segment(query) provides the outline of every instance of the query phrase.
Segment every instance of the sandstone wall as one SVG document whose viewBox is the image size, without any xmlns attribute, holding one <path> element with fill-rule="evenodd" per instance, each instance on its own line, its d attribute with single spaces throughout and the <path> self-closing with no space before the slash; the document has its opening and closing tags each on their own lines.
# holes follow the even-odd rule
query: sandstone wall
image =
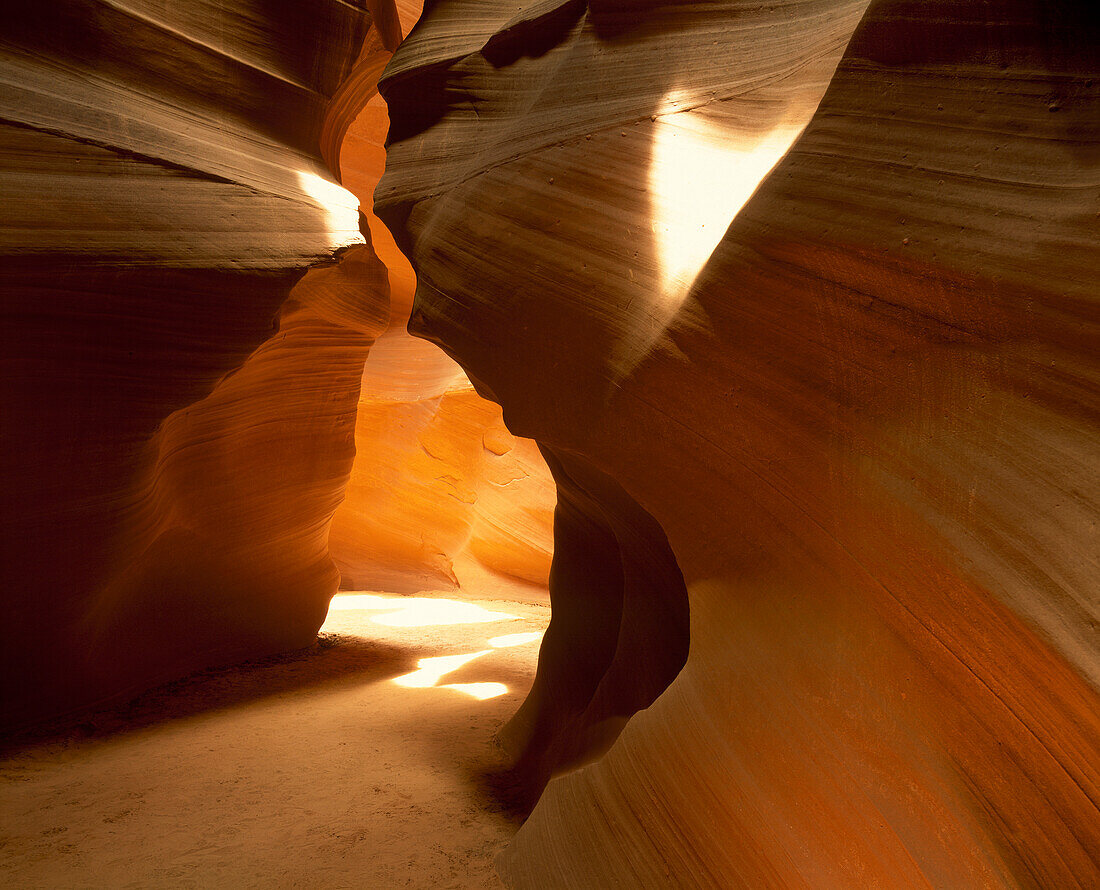
<svg viewBox="0 0 1100 890">
<path fill-rule="evenodd" d="M 387 230 L 369 208 L 384 167 L 389 118 L 385 103 L 375 94 L 346 130 L 340 153 L 341 182 L 361 199 L 375 249 L 387 268 L 392 312 L 389 327 L 377 342 L 363 370 L 355 434 L 357 454 L 343 502 L 333 519 L 329 545 L 345 589 L 381 589 L 389 592 L 462 589 L 465 597 L 512 597 L 544 602 L 553 543 L 554 482 L 534 442 L 512 436 L 504 425 L 499 405 L 476 394 L 461 368 L 434 344 L 410 336 L 406 329 L 416 284 L 415 273 Z M 418 20 L 419 6 L 403 4 L 399 12 L 405 34 Z"/>
<path fill-rule="evenodd" d="M 89 2 L 18 5 L 3 36 L 0 267 L 4 291 L 4 629 L 2 670 L 6 727 L 17 727 L 130 693 L 198 668 L 309 644 L 339 583 L 397 591 L 456 587 L 542 599 L 549 567 L 554 486 L 534 444 L 508 434 L 496 405 L 475 395 L 460 368 L 433 346 L 405 333 L 416 276 L 370 207 L 385 160 L 386 109 L 375 86 L 391 52 L 420 15 L 417 3 L 193 4 Z M 380 352 L 364 369 L 372 344 L 381 336 Z"/>
<path fill-rule="evenodd" d="M 419 276 L 411 327 L 459 360 L 480 392 L 499 401 L 512 432 L 536 439 L 552 459 L 563 499 L 551 589 L 555 610 L 534 693 L 510 731 L 534 788 L 558 770 L 500 865 L 516 887 L 1090 886 L 1100 874 L 1100 672 L 1097 543 L 1097 133 L 1096 19 L 1081 3 L 796 0 L 776 4 L 620 2 L 509 4 L 440 0 L 396 54 L 382 85 L 393 114 L 389 163 L 376 203 Z M 615 737 L 616 725 L 676 671 L 672 656 L 645 688 L 611 680 L 683 646 L 673 568 L 667 564 L 627 602 L 620 579 L 635 539 L 657 554 L 665 534 L 690 604 L 690 653 L 674 682 Z M 634 645 L 627 630 L 657 605 L 672 616 Z"/>
<path fill-rule="evenodd" d="M 307 644 L 320 624 L 338 577 L 326 548 L 327 528 L 351 466 L 357 395 L 363 360 L 389 318 L 386 272 L 361 235 L 356 198 L 335 184 L 319 153 L 342 139 L 399 37 L 392 22 L 353 4 L 316 0 L 294 4 L 59 1 L 17 4 L 6 12 L 0 43 L 0 163 L 3 402 L 2 714 L 9 728 L 77 708 L 216 663 Z"/>
</svg>

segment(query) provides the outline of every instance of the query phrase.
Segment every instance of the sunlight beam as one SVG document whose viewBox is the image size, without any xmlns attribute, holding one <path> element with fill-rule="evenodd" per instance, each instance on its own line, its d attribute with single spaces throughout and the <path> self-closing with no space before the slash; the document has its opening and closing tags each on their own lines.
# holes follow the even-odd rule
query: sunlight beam
<svg viewBox="0 0 1100 890">
<path fill-rule="evenodd" d="M 487 623 L 509 620 L 517 620 L 518 616 L 503 612 L 489 610 L 475 603 L 432 597 L 390 597 L 368 594 L 336 595 L 330 603 L 330 611 L 361 610 L 380 611 L 384 614 L 370 618 L 373 623 L 394 627 L 432 626 L 462 624 Z"/>
<path fill-rule="evenodd" d="M 355 195 L 338 184 L 316 173 L 304 170 L 296 171 L 299 188 L 324 213 L 327 231 L 331 234 L 341 234 L 346 243 L 365 243 L 359 230 L 359 200 Z"/>
<path fill-rule="evenodd" d="M 473 660 L 493 650 L 482 650 L 477 652 L 457 655 L 428 657 L 418 660 L 418 670 L 396 678 L 392 681 L 397 685 L 412 688 L 428 688 L 435 687 L 443 676 L 456 670 Z"/>
<path fill-rule="evenodd" d="M 666 300 L 678 306 L 732 222 L 759 185 L 786 152 L 802 129 L 802 125 L 781 124 L 759 131 L 746 130 L 743 123 L 698 109 L 660 116 L 655 123 L 649 185 L 654 214 L 652 229 L 656 238 L 662 287 Z"/>
<path fill-rule="evenodd" d="M 440 687 L 460 692 L 480 700 L 485 700 L 503 695 L 508 692 L 508 687 L 502 683 L 494 682 L 479 682 L 481 683 L 447 684 Z"/>
</svg>

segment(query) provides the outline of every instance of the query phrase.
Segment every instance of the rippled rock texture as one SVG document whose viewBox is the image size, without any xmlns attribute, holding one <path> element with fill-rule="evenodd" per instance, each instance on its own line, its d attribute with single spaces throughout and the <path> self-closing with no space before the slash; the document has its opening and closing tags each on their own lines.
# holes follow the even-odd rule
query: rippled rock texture
<svg viewBox="0 0 1100 890">
<path fill-rule="evenodd" d="M 460 367 L 434 344 L 410 336 L 406 329 L 416 282 L 412 268 L 376 215 L 366 212 L 374 248 L 387 267 L 392 314 L 389 326 L 372 350 L 363 372 L 355 433 L 357 455 L 343 501 L 331 524 L 330 547 L 345 589 L 380 589 L 393 592 L 463 588 L 465 596 L 508 596 L 545 602 L 552 541 L 555 484 L 534 442 L 512 436 L 503 423 L 500 406 L 477 395 Z M 375 94 L 346 130 L 340 154 L 341 181 L 369 208 L 386 160 L 384 144 L 389 124 L 385 103 Z M 404 4 L 398 9 L 403 29 L 413 26 L 420 7 Z"/>
<path fill-rule="evenodd" d="M 351 468 L 357 396 L 363 361 L 390 318 L 386 271 L 361 234 L 356 198 L 333 182 L 319 151 L 340 141 L 400 37 L 394 24 L 347 3 L 317 0 L 296 4 L 61 1 L 17 4 L 6 12 L 2 38 L 0 275 L 3 282 L 3 716 L 6 725 L 20 725 L 217 663 L 309 643 L 339 579 L 326 547 L 328 524 Z"/>
<path fill-rule="evenodd" d="M 208 665 L 311 643 L 338 583 L 394 590 L 470 586 L 485 595 L 518 594 L 543 602 L 552 545 L 553 481 L 534 443 L 509 435 L 496 405 L 477 396 L 459 367 L 434 346 L 405 333 L 415 282 L 412 269 L 370 207 L 384 163 L 388 117 L 375 85 L 393 49 L 419 16 L 418 3 L 357 5 L 321 1 L 277 7 L 262 2 L 174 4 L 75 2 L 20 6 L 3 34 L 0 267 L 4 290 L 4 722 L 13 728 L 143 688 Z"/>
<path fill-rule="evenodd" d="M 393 115 L 388 168 L 375 200 L 419 276 L 411 328 L 459 360 L 480 392 L 500 402 L 511 431 L 540 442 L 559 485 L 551 622 L 533 695 L 507 733 L 533 788 L 557 772 L 500 865 L 512 887 L 1088 886 L 1100 879 L 1097 468 L 1098 93 L 1096 17 L 1082 3 L 811 0 L 771 4 L 620 2 L 489 3 L 439 0 L 395 55 L 382 86 Z"/>
</svg>

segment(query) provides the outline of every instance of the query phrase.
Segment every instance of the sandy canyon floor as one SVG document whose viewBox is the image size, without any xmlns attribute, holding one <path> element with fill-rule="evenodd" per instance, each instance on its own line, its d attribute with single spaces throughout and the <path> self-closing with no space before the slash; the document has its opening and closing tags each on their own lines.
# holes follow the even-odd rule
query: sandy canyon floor
<svg viewBox="0 0 1100 890">
<path fill-rule="evenodd" d="M 0 886 L 26 888 L 224 888 L 483 888 L 499 886 L 492 860 L 517 827 L 486 789 L 486 779 L 504 763 L 493 736 L 518 707 L 534 677 L 539 641 L 549 619 L 549 607 L 518 602 L 389 596 L 365 593 L 337 596 L 315 649 L 227 670 L 207 672 L 146 694 L 126 707 L 95 715 L 79 727 L 41 739 L 0 761 Z"/>
</svg>

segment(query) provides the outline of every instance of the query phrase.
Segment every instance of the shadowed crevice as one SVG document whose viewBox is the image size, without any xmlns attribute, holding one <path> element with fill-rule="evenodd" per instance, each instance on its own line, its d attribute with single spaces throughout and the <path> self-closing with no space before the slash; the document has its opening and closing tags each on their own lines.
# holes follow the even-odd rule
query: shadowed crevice
<svg viewBox="0 0 1100 890">
<path fill-rule="evenodd" d="M 597 759 L 612 745 L 632 715 L 652 704 L 676 677 L 686 662 L 689 645 L 689 605 L 685 582 L 662 527 L 617 482 L 576 455 L 542 445 L 542 451 L 558 485 L 558 502 L 555 514 L 555 549 L 550 578 L 551 621 L 542 643 L 534 686 L 518 713 L 502 732 L 502 741 L 516 759 L 513 771 L 492 783 L 516 811 L 530 810 L 549 778 Z"/>
</svg>

